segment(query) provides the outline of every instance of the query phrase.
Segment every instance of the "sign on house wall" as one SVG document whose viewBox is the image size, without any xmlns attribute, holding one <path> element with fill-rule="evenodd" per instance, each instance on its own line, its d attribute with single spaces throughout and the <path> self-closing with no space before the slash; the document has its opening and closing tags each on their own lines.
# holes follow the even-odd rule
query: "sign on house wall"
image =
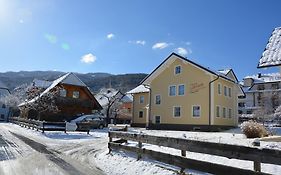
<svg viewBox="0 0 281 175">
<path fill-rule="evenodd" d="M 200 83 L 196 82 L 197 83 L 193 83 L 189 86 L 191 86 L 190 89 L 190 93 L 196 93 L 205 88 L 205 87 L 204 83 Z"/>
</svg>

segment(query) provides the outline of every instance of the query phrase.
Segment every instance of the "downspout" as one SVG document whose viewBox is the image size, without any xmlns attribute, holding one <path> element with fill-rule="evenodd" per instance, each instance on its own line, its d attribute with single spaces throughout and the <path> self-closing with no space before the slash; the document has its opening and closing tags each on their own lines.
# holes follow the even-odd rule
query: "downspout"
<svg viewBox="0 0 281 175">
<path fill-rule="evenodd" d="M 152 91 L 149 85 L 145 84 L 143 84 L 145 88 L 149 89 L 149 108 L 148 121 L 148 126 L 145 127 L 148 128 L 149 128 L 150 124 L 151 112 L 151 93 Z"/>
<path fill-rule="evenodd" d="M 217 77 L 213 80 L 209 82 L 209 117 L 208 128 L 210 131 L 211 123 L 211 84 L 220 78 L 218 77 L 220 76 L 216 75 Z"/>
</svg>

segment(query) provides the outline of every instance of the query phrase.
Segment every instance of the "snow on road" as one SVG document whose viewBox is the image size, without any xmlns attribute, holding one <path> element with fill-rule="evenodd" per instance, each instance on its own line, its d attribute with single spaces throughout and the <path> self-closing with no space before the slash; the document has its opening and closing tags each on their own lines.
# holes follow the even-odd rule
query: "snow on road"
<svg viewBox="0 0 281 175">
<path fill-rule="evenodd" d="M 0 174 L 7 175 L 19 175 L 17 174 L 26 175 L 36 175 L 40 174 L 45 175 L 75 175 L 79 174 L 84 175 L 97 175 L 104 174 L 101 170 L 97 169 L 94 165 L 90 167 L 82 164 L 78 161 L 77 161 L 66 155 L 61 153 L 51 147 L 55 148 L 56 145 L 60 145 L 60 142 L 56 143 L 57 141 L 51 138 L 43 137 L 41 133 L 26 129 L 20 127 L 16 125 L 4 123 L 0 123 L 0 143 L 2 143 L 0 149 L 0 153 L 3 160 L 0 160 Z M 64 143 L 64 140 L 61 141 Z"/>
<path fill-rule="evenodd" d="M 0 161 L 0 174 L 14 175 L 10 172 L 24 172 L 20 174 L 68 174 L 61 166 L 54 161 L 50 161 L 47 156 L 38 152 L 10 133 L 9 131 L 26 137 L 44 145 L 56 155 L 59 155 L 59 160 L 62 159 L 79 171 L 91 170 L 106 174 L 115 175 L 130 175 L 134 174 L 139 175 L 168 175 L 177 174 L 179 168 L 168 165 L 149 159 L 144 158 L 138 161 L 135 154 L 119 151 L 114 151 L 108 155 L 107 143 L 108 143 L 108 129 L 98 130 L 92 130 L 88 136 L 85 132 L 49 132 L 43 133 L 24 128 L 17 125 L 5 123 L 0 123 L 0 134 L 4 139 L 8 139 L 9 143 L 3 142 L 4 144 L 10 144 L 8 156 L 14 157 L 7 160 Z M 225 132 L 198 132 L 176 131 L 159 131 L 129 128 L 131 132 L 135 132 L 152 135 L 192 139 L 213 142 L 251 146 L 254 139 L 246 139 L 244 135 L 239 133 L 238 130 L 232 130 Z M 187 157 L 206 161 L 215 162 L 247 169 L 253 169 L 253 162 L 231 159 L 203 154 L 188 152 Z M 179 151 L 174 149 L 144 144 L 144 148 L 165 152 L 172 154 L 180 155 Z M 281 166 L 266 164 L 262 164 L 262 170 L 272 174 L 281 174 Z M 276 149 L 281 149 L 281 143 L 261 141 L 261 146 Z M 199 172 L 188 170 L 189 174 L 206 174 L 208 173 Z M 33 168 L 33 173 L 27 173 Z M 2 142 L 0 136 L 0 148 Z M 132 145 L 137 143 L 129 142 Z M 3 153 L 0 150 L 0 155 Z"/>
</svg>

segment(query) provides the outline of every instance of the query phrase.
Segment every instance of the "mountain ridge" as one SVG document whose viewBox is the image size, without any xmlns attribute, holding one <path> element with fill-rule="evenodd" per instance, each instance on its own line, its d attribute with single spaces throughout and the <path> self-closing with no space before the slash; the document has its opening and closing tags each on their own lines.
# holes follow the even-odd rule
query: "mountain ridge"
<svg viewBox="0 0 281 175">
<path fill-rule="evenodd" d="M 101 88 L 106 88 L 111 87 L 120 90 L 124 93 L 133 88 L 136 87 L 147 74 L 143 73 L 137 73 L 119 74 L 115 75 L 113 74 L 100 72 L 92 73 L 77 73 L 73 72 L 96 94 Z M 12 71 L 7 72 L 0 72 L 0 80 L 11 90 L 23 84 L 27 84 L 31 83 L 35 79 L 46 80 L 53 81 L 67 72 L 55 71 L 20 71 L 16 72 Z"/>
</svg>

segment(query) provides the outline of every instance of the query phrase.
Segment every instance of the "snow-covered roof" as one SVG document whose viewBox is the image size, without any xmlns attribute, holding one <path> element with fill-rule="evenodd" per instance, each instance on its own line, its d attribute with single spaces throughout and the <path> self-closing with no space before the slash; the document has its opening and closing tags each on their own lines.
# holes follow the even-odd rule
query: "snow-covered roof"
<svg viewBox="0 0 281 175">
<path fill-rule="evenodd" d="M 32 86 L 43 88 L 47 88 L 53 83 L 50 81 L 42 80 L 34 79 L 32 83 L 34 85 Z"/>
<path fill-rule="evenodd" d="M 70 72 L 66 74 L 53 81 L 51 85 L 46 89 L 38 96 L 27 102 L 24 102 L 18 105 L 21 106 L 27 103 L 32 103 L 47 93 L 52 89 L 57 86 L 57 85 L 61 83 L 62 84 L 67 84 L 79 86 L 87 87 L 74 73 Z"/>
<path fill-rule="evenodd" d="M 262 56 L 259 61 L 258 68 L 266 67 L 277 66 L 281 65 L 281 27 L 278 27 L 273 30 L 271 37 L 270 37 L 265 49 L 262 54 Z"/>
<path fill-rule="evenodd" d="M 230 72 L 228 71 L 231 71 L 231 69 L 221 69 L 223 70 L 218 70 L 218 72 L 223 74 L 226 75 Z"/>
<path fill-rule="evenodd" d="M 281 78 L 280 73 L 269 73 L 267 74 L 263 74 L 259 75 L 259 74 L 248 76 L 247 76 L 243 79 L 252 78 L 254 81 L 254 83 L 263 83 L 272 82 L 281 81 Z"/>
<path fill-rule="evenodd" d="M 133 96 L 130 94 L 126 94 L 126 95 L 122 97 L 121 101 L 124 102 L 128 102 L 126 103 L 130 102 L 133 102 Z"/>
<path fill-rule="evenodd" d="M 143 93 L 149 92 L 149 89 L 143 85 L 140 85 L 135 88 L 127 92 L 127 94 L 130 94 Z"/>
<path fill-rule="evenodd" d="M 117 95 L 120 91 L 117 90 L 112 88 L 105 88 L 107 89 L 102 89 L 99 93 L 95 95 L 95 97 L 101 106 L 105 106 L 109 103 L 108 98 L 111 98 Z M 121 92 L 120 94 L 122 95 Z"/>
</svg>

